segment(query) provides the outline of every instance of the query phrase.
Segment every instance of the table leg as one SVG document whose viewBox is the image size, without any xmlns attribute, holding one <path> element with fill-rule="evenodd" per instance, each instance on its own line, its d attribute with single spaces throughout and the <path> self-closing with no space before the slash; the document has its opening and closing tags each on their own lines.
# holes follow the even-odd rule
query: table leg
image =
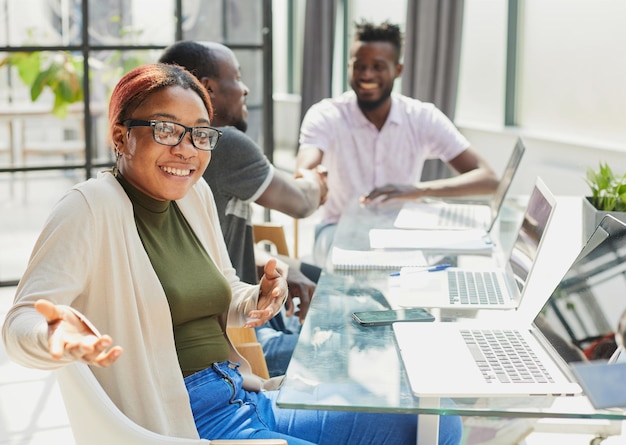
<svg viewBox="0 0 626 445">
<path fill-rule="evenodd" d="M 439 427 L 439 415 L 431 414 L 418 414 L 418 421 L 417 444 L 422 445 L 438 445 Z M 431 397 L 425 398 L 420 396 L 419 403 L 419 408 L 439 408 L 440 404 L 440 399 Z"/>
</svg>

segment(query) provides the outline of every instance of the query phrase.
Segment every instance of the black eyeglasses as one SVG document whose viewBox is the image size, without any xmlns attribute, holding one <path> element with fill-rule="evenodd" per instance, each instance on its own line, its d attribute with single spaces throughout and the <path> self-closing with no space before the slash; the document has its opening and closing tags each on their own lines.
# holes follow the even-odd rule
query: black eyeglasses
<svg viewBox="0 0 626 445">
<path fill-rule="evenodd" d="M 190 133 L 193 146 L 198 149 L 208 151 L 213 150 L 216 145 L 221 134 L 221 131 L 209 126 L 188 127 L 176 122 L 157 120 L 140 120 L 130 119 L 123 122 L 123 125 L 130 129 L 134 127 L 152 127 L 153 137 L 154 141 L 162 145 L 169 146 L 175 146 L 179 144 L 187 133 Z"/>
</svg>

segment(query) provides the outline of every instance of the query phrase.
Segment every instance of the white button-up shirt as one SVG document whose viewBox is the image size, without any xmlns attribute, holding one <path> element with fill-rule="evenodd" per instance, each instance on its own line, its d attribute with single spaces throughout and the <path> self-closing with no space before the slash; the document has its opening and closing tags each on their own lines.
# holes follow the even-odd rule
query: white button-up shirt
<svg viewBox="0 0 626 445">
<path fill-rule="evenodd" d="M 446 162 L 456 157 L 471 145 L 445 115 L 432 104 L 397 94 L 392 94 L 392 104 L 388 118 L 380 131 L 367 119 L 358 107 L 355 92 L 349 91 L 336 98 L 326 99 L 312 106 L 307 112 L 302 123 L 299 142 L 301 146 L 315 146 L 324 152 L 323 164 L 328 170 L 328 183 L 329 191 L 326 203 L 322 206 L 322 222 L 336 223 L 348 201 L 368 193 L 373 189 L 388 184 L 416 184 L 420 179 L 424 162 L 428 158 L 439 158 Z"/>
</svg>

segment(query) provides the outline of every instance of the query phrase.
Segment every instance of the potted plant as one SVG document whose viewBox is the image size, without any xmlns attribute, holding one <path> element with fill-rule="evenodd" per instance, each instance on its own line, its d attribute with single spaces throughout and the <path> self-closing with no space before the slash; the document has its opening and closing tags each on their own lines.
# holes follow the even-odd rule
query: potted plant
<svg viewBox="0 0 626 445">
<path fill-rule="evenodd" d="M 607 163 L 600 163 L 597 171 L 591 168 L 587 168 L 586 181 L 590 188 L 591 194 L 583 199 L 583 236 L 585 241 L 589 238 L 601 220 L 606 214 L 610 214 L 621 221 L 626 222 L 626 174 L 618 175 L 614 173 Z"/>
</svg>

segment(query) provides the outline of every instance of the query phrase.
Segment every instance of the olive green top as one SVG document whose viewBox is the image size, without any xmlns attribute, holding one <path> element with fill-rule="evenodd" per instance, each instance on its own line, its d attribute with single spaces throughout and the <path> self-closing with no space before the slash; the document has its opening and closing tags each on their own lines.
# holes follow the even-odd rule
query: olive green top
<svg viewBox="0 0 626 445">
<path fill-rule="evenodd" d="M 232 296 L 228 282 L 204 249 L 179 209 L 175 201 L 158 201 L 146 195 L 128 183 L 122 176 L 118 174 L 118 180 L 128 195 L 133 205 L 136 226 L 146 252 L 166 294 L 172 316 L 177 353 L 180 366 L 185 376 L 209 367 L 212 363 L 229 360 L 229 347 L 217 317 L 228 310 Z"/>
</svg>

